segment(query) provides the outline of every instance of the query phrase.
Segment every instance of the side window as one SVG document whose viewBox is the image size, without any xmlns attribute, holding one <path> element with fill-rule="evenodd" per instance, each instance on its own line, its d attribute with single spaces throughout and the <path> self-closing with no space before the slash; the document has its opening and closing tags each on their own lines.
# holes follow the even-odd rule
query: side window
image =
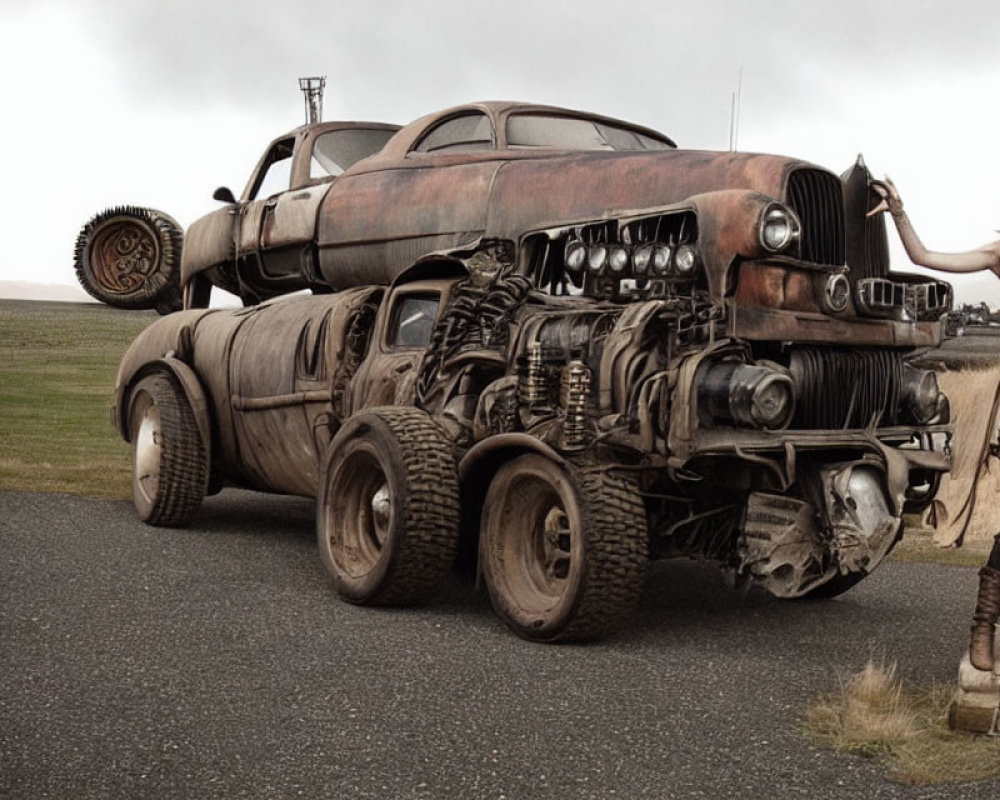
<svg viewBox="0 0 1000 800">
<path fill-rule="evenodd" d="M 395 349 L 416 349 L 426 347 L 430 342 L 437 317 L 440 295 L 429 293 L 407 295 L 397 300 L 390 319 L 387 340 L 388 347 Z"/>
<path fill-rule="evenodd" d="M 289 190 L 291 179 L 292 156 L 294 149 L 294 139 L 289 139 L 276 143 L 270 151 L 248 199 L 250 200 L 269 197 L 275 194 Z"/>
<path fill-rule="evenodd" d="M 495 148 L 491 123 L 485 114 L 475 113 L 452 118 L 444 121 L 429 131 L 415 146 L 414 151 L 426 153 L 439 152 L 450 152 L 474 150 L 487 150 Z"/>
<path fill-rule="evenodd" d="M 314 179 L 338 176 L 356 162 L 381 150 L 385 144 L 394 134 L 395 130 L 365 129 L 346 129 L 326 132 L 318 136 L 314 142 L 309 177 Z"/>
</svg>

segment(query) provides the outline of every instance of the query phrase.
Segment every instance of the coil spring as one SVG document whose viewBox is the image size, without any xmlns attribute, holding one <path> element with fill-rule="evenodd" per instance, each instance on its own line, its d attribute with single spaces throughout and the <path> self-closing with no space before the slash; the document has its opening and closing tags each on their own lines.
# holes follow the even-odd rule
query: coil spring
<svg viewBox="0 0 1000 800">
<path fill-rule="evenodd" d="M 560 402 L 565 414 L 561 444 L 564 449 L 579 449 L 586 445 L 588 429 L 587 425 L 586 408 L 590 396 L 591 374 L 587 366 L 578 360 L 574 360 L 563 369 L 560 390 Z"/>
<path fill-rule="evenodd" d="M 536 341 L 528 344 L 525 363 L 518 382 L 519 398 L 520 403 L 529 408 L 536 408 L 547 404 L 548 396 L 547 377 L 543 360 L 543 347 L 541 343 Z"/>
</svg>

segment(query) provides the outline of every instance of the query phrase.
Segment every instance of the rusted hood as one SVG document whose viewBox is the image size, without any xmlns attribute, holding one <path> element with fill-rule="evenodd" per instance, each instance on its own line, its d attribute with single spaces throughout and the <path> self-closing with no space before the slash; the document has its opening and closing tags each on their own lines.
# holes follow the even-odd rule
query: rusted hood
<svg viewBox="0 0 1000 800">
<path fill-rule="evenodd" d="M 512 160 L 504 164 L 496 175 L 490 201 L 486 234 L 490 238 L 514 238 L 526 231 L 555 226 L 561 223 L 590 220 L 679 203 L 694 195 L 719 190 L 747 189 L 780 199 L 784 194 L 788 173 L 799 167 L 817 169 L 812 164 L 780 156 L 700 151 L 659 151 L 642 153 L 577 153 L 555 158 Z"/>
</svg>

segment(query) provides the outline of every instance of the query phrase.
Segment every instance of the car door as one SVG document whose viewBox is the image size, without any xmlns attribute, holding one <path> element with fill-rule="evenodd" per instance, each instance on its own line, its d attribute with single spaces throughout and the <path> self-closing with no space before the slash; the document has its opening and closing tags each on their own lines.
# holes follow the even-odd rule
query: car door
<svg viewBox="0 0 1000 800">
<path fill-rule="evenodd" d="M 453 281 L 419 281 L 394 289 L 384 304 L 376 321 L 376 329 L 367 353 L 351 382 L 348 408 L 352 414 L 371 406 L 412 404 L 419 367 L 430 341 L 438 318 L 447 300 L 447 295 Z"/>
<path fill-rule="evenodd" d="M 312 241 L 315 218 L 304 224 L 309 215 L 296 213 L 299 208 L 305 209 L 313 199 L 318 206 L 317 189 L 292 192 L 290 188 L 296 137 L 290 136 L 274 141 L 259 163 L 244 194 L 237 217 L 237 239 L 236 252 L 238 268 L 242 282 L 262 299 L 282 292 L 304 287 L 305 281 L 296 247 Z M 276 214 L 280 200 L 297 195 L 302 196 L 282 204 L 283 212 L 279 220 Z M 282 232 L 280 222 L 284 222 L 288 231 Z"/>
</svg>

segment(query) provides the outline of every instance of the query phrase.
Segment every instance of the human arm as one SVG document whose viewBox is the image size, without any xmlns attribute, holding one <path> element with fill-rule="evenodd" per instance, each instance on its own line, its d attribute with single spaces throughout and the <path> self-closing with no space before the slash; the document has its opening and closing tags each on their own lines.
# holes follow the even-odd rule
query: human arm
<svg viewBox="0 0 1000 800">
<path fill-rule="evenodd" d="M 868 217 L 886 211 L 890 213 L 907 254 L 913 263 L 934 269 L 959 273 L 979 271 L 989 269 L 1000 276 L 1000 241 L 989 243 L 973 250 L 957 253 L 944 253 L 928 250 L 920 240 L 903 208 L 903 203 L 897 189 L 891 180 L 887 176 L 884 181 L 872 181 L 871 186 L 882 197 L 882 201 L 868 213 Z"/>
</svg>

